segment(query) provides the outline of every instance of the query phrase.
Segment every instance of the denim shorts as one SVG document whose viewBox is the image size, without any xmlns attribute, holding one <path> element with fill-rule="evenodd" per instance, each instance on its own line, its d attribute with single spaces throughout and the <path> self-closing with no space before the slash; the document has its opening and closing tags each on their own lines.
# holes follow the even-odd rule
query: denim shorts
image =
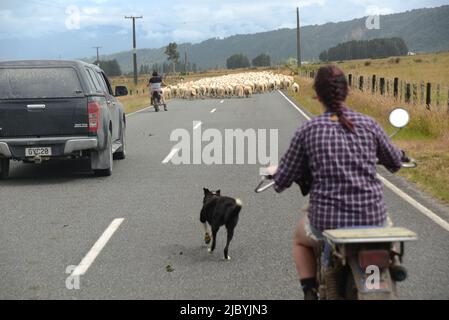
<svg viewBox="0 0 449 320">
<path fill-rule="evenodd" d="M 308 217 L 306 215 L 305 219 L 305 223 L 304 223 L 306 235 L 313 240 L 318 242 L 320 241 L 324 241 L 325 239 L 321 231 L 316 228 L 312 225 L 311 226 L 310 221 Z"/>
</svg>

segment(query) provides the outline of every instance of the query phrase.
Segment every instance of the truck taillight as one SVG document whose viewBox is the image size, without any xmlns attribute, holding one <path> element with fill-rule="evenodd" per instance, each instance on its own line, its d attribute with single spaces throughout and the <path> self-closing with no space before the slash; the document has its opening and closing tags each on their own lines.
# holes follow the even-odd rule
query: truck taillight
<svg viewBox="0 0 449 320">
<path fill-rule="evenodd" d="M 89 132 L 93 133 L 97 133 L 97 132 L 100 127 L 100 111 L 101 109 L 99 103 L 94 101 L 92 101 L 88 103 L 88 112 L 89 128 Z"/>
</svg>

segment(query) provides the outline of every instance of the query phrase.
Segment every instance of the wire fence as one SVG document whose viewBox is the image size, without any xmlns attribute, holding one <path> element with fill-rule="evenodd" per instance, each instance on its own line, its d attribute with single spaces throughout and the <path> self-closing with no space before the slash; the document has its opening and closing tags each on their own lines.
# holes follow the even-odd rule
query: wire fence
<svg viewBox="0 0 449 320">
<path fill-rule="evenodd" d="M 425 106 L 428 110 L 436 109 L 441 111 L 444 107 L 449 114 L 449 86 L 438 83 L 427 81 L 414 82 L 398 78 L 400 77 L 389 78 L 376 75 L 366 75 L 354 73 L 350 73 L 346 76 L 350 88 L 375 95 L 380 95 L 386 97 L 394 98 L 398 103 L 402 103 Z M 302 71 L 298 74 L 302 77 L 315 78 L 316 73 L 315 69 L 310 71 Z"/>
</svg>

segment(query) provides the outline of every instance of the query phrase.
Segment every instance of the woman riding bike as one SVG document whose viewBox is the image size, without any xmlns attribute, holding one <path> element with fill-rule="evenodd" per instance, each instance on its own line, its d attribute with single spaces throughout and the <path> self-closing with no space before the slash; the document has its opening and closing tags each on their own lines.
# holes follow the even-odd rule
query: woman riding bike
<svg viewBox="0 0 449 320">
<path fill-rule="evenodd" d="M 164 110 L 167 111 L 167 107 L 164 96 L 162 90 L 162 85 L 166 86 L 165 82 L 163 80 L 162 76 L 159 76 L 157 71 L 153 71 L 152 76 L 149 80 L 147 87 L 149 86 L 151 87 L 150 96 L 152 100 L 156 91 L 159 96 L 161 102 L 164 106 Z"/>
<path fill-rule="evenodd" d="M 381 164 L 393 173 L 401 169 L 401 161 L 404 156 L 403 152 L 392 145 L 390 139 L 380 125 L 371 118 L 351 110 L 344 103 L 348 94 L 348 85 L 344 73 L 336 66 L 327 66 L 319 69 L 315 80 L 314 87 L 317 97 L 325 108 L 325 113 L 307 122 L 297 130 L 286 153 L 281 160 L 279 167 L 270 167 L 267 173 L 274 175 L 275 189 L 279 193 L 288 188 L 295 182 L 304 186 L 304 182 L 310 181 L 310 197 L 307 217 L 300 219 L 294 234 L 293 255 L 305 299 L 317 299 L 316 262 L 313 249 L 323 240 L 322 231 L 326 230 L 364 226 L 384 226 L 387 222 L 387 210 L 384 199 L 382 182 L 377 178 L 376 165 Z"/>
</svg>

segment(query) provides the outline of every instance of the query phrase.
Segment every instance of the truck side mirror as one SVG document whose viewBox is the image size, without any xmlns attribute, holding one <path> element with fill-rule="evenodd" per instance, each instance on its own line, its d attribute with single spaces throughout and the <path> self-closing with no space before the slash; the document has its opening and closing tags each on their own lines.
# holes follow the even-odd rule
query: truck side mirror
<svg viewBox="0 0 449 320">
<path fill-rule="evenodd" d="M 128 94 L 128 90 L 126 86 L 116 86 L 115 89 L 115 96 L 118 97 L 123 96 L 127 96 Z"/>
</svg>

